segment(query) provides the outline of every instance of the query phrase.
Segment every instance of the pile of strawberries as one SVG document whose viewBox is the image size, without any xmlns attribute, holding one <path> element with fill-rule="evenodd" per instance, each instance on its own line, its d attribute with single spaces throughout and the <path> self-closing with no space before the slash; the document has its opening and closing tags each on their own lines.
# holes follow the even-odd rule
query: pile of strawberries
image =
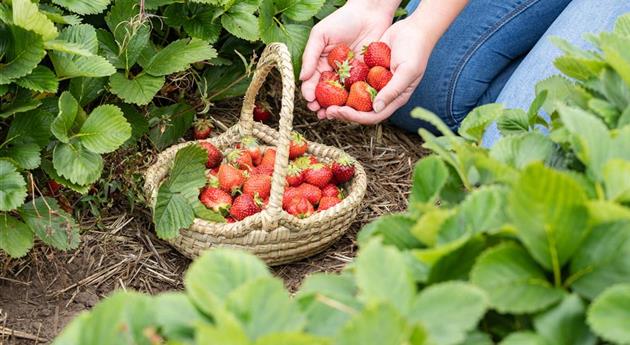
<svg viewBox="0 0 630 345">
<path fill-rule="evenodd" d="M 208 184 L 202 190 L 199 199 L 207 208 L 223 215 L 228 223 L 240 221 L 259 212 L 268 204 L 271 188 L 271 179 L 274 169 L 276 149 L 261 147 L 255 137 L 245 137 L 225 154 L 210 142 L 199 142 L 208 152 L 207 170 Z M 328 209 L 341 202 L 344 196 L 341 186 L 353 178 L 355 171 L 354 163 L 348 156 L 328 164 L 319 160 L 314 156 L 307 154 L 308 143 L 300 134 L 293 132 L 289 151 L 290 163 L 288 168 L 282 208 L 290 214 L 300 218 L 305 218 L 316 212 Z"/>
<path fill-rule="evenodd" d="M 316 100 L 323 109 L 333 105 L 341 106 L 346 105 L 363 112 L 368 112 L 373 110 L 372 102 L 377 94 L 392 78 L 392 74 L 390 70 L 391 48 L 384 42 L 373 42 L 363 48 L 363 61 L 355 58 L 354 53 L 346 44 L 341 44 L 334 47 L 327 57 L 328 63 L 333 70 L 322 73 L 315 91 Z"/>
</svg>

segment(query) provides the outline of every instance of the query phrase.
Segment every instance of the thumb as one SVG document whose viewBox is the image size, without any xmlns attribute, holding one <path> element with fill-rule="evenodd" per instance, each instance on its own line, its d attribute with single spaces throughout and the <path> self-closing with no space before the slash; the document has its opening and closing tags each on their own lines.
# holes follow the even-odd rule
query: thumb
<svg viewBox="0 0 630 345">
<path fill-rule="evenodd" d="M 379 91 L 374 101 L 373 106 L 375 112 L 380 112 L 401 95 L 415 80 L 417 78 L 411 67 L 407 64 L 403 63 L 397 67 L 393 74 L 393 77 L 385 87 Z"/>
<path fill-rule="evenodd" d="M 299 79 L 303 81 L 311 78 L 316 69 L 318 61 L 324 50 L 326 46 L 323 35 L 321 34 L 319 29 L 316 26 L 311 32 L 303 53 L 302 60 L 302 68 L 300 74 Z"/>
</svg>

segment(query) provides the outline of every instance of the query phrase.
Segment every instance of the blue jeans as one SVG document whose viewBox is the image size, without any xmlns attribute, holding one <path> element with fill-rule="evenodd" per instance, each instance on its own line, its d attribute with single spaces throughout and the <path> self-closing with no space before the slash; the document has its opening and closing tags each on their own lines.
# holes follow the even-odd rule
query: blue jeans
<svg viewBox="0 0 630 345">
<path fill-rule="evenodd" d="M 474 107 L 496 101 L 504 103 L 509 107 L 527 109 L 534 97 L 534 86 L 540 80 L 557 73 L 553 65 L 553 59 L 561 53 L 546 38 L 551 35 L 560 36 L 579 46 L 585 47 L 581 37 L 583 33 L 609 30 L 618 16 L 630 10 L 630 0 L 471 0 L 437 44 L 431 56 L 423 79 L 407 104 L 396 112 L 391 119 L 392 123 L 409 131 L 416 132 L 421 127 L 431 127 L 422 121 L 410 117 L 410 111 L 417 106 L 423 107 L 437 114 L 453 129 L 457 129 L 462 120 Z M 420 0 L 411 0 L 408 6 L 408 12 L 414 11 Z M 489 130 L 486 136 L 489 143 L 496 139 L 498 134 Z"/>
</svg>

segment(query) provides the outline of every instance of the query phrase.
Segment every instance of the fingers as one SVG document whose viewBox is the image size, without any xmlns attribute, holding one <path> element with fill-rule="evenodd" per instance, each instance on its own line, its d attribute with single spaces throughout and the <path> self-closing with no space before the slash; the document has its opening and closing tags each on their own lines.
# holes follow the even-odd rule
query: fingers
<svg viewBox="0 0 630 345">
<path fill-rule="evenodd" d="M 311 30 L 311 32 L 305 48 L 302 58 L 302 67 L 299 79 L 303 81 L 311 79 L 316 70 L 320 56 L 321 56 L 326 46 L 326 43 L 323 35 L 317 25 Z"/>
<path fill-rule="evenodd" d="M 393 73 L 393 77 L 385 87 L 379 91 L 374 101 L 374 109 L 377 113 L 382 111 L 388 107 L 393 102 L 401 96 L 414 82 L 418 77 L 413 68 L 408 63 L 400 64 Z"/>
</svg>

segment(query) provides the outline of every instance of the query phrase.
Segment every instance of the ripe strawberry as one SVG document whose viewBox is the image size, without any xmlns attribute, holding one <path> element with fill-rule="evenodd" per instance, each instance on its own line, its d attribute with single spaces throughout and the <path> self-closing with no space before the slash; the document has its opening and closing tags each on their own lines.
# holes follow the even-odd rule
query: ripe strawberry
<svg viewBox="0 0 630 345">
<path fill-rule="evenodd" d="M 208 160 L 206 164 L 206 167 L 211 169 L 214 168 L 218 167 L 223 159 L 223 155 L 219 149 L 211 143 L 206 141 L 200 141 L 199 143 L 203 148 L 207 150 L 208 154 Z"/>
<path fill-rule="evenodd" d="M 369 71 L 367 76 L 367 80 L 368 84 L 378 91 L 380 91 L 391 79 L 393 75 L 389 70 L 384 67 L 380 66 L 373 66 Z"/>
<path fill-rule="evenodd" d="M 318 208 L 318 211 L 323 211 L 332 207 L 340 203 L 342 201 L 337 197 L 331 197 L 327 196 L 321 198 Z"/>
<path fill-rule="evenodd" d="M 312 165 L 309 169 L 305 171 L 305 181 L 308 183 L 321 188 L 325 187 L 330 181 L 333 175 L 333 173 L 329 166 L 319 163 Z"/>
<path fill-rule="evenodd" d="M 339 64 L 343 63 L 343 61 L 348 60 L 352 60 L 354 57 L 354 53 L 347 44 L 339 44 L 332 49 L 328 55 L 327 59 L 328 63 L 332 68 L 336 70 Z"/>
<path fill-rule="evenodd" d="M 194 127 L 194 137 L 196 140 L 200 140 L 207 139 L 209 136 L 211 132 L 214 127 L 210 121 L 206 119 L 200 119 L 195 122 Z"/>
<path fill-rule="evenodd" d="M 347 156 L 344 156 L 332 163 L 331 167 L 335 180 L 339 183 L 344 183 L 352 179 L 355 173 L 355 168 L 354 163 L 351 158 Z"/>
<path fill-rule="evenodd" d="M 228 153 L 226 158 L 228 162 L 236 167 L 241 170 L 251 171 L 253 167 L 252 157 L 247 150 L 243 149 L 235 149 Z"/>
<path fill-rule="evenodd" d="M 228 164 L 222 164 L 219 169 L 218 175 L 219 185 L 221 189 L 233 195 L 239 191 L 244 182 L 244 177 L 242 171 Z"/>
<path fill-rule="evenodd" d="M 235 198 L 231 208 L 230 209 L 230 215 L 235 219 L 239 221 L 244 219 L 261 211 L 260 204 L 261 206 L 261 200 L 255 200 L 255 198 L 248 194 L 242 194 Z"/>
<path fill-rule="evenodd" d="M 201 202 L 208 208 L 216 212 L 222 213 L 222 214 L 227 212 L 232 204 L 232 197 L 228 193 L 221 189 L 211 187 L 207 187 L 201 190 L 200 197 L 199 197 Z"/>
<path fill-rule="evenodd" d="M 291 163 L 288 168 L 286 179 L 288 185 L 294 187 L 299 185 L 304 182 L 304 170 L 295 164 Z"/>
<path fill-rule="evenodd" d="M 302 197 L 302 193 L 300 189 L 297 187 L 287 187 L 284 192 L 283 195 L 283 199 L 282 204 L 284 209 L 286 210 L 293 200 L 298 197 Z"/>
<path fill-rule="evenodd" d="M 260 149 L 260 146 L 256 138 L 251 136 L 248 136 L 241 139 L 241 147 L 245 149 L 249 154 L 252 160 L 254 166 L 259 165 L 262 159 L 262 153 Z"/>
<path fill-rule="evenodd" d="M 346 105 L 351 107 L 356 110 L 364 112 L 368 112 L 373 110 L 372 103 L 373 100 L 376 95 L 376 90 L 363 81 L 355 82 L 351 87 L 350 93 L 346 102 Z"/>
<path fill-rule="evenodd" d="M 344 85 L 347 90 L 350 90 L 352 84 L 358 81 L 365 81 L 368 75 L 370 69 L 365 63 L 359 60 L 353 60 L 350 62 L 346 61 L 340 66 L 339 71 L 339 79 Z"/>
<path fill-rule="evenodd" d="M 339 75 L 334 71 L 325 71 L 321 73 L 319 81 L 325 81 L 330 80 L 335 81 L 339 81 Z"/>
<path fill-rule="evenodd" d="M 324 108 L 334 105 L 340 106 L 344 105 L 346 101 L 348 96 L 348 92 L 344 88 L 339 82 L 335 81 L 327 80 L 329 81 L 322 81 L 317 84 L 315 92 L 316 99 L 320 106 Z"/>
<path fill-rule="evenodd" d="M 229 216 L 225 218 L 226 222 L 229 223 L 233 223 L 237 222 L 233 217 Z"/>
<path fill-rule="evenodd" d="M 296 132 L 291 132 L 291 139 L 289 151 L 289 158 L 294 159 L 298 157 L 303 155 L 307 150 L 308 146 L 307 142 L 302 135 Z"/>
<path fill-rule="evenodd" d="M 264 153 L 261 161 L 259 165 L 260 166 L 265 166 L 273 168 L 275 164 L 276 150 L 272 148 L 267 148 Z"/>
<path fill-rule="evenodd" d="M 263 165 L 261 164 L 253 169 L 251 173 L 253 175 L 265 175 L 272 176 L 274 170 L 273 166 Z"/>
<path fill-rule="evenodd" d="M 305 183 L 297 187 L 299 193 L 306 198 L 310 203 L 314 205 L 318 204 L 322 196 L 322 192 L 321 191 L 317 186 L 312 185 L 308 183 Z"/>
<path fill-rule="evenodd" d="M 269 108 L 267 104 L 260 102 L 262 103 L 256 103 L 253 112 L 253 117 L 255 121 L 262 122 L 268 122 L 271 117 L 271 112 L 268 110 Z"/>
<path fill-rule="evenodd" d="M 313 214 L 315 210 L 312 204 L 304 197 L 297 197 L 290 203 L 287 209 L 288 213 L 297 217 L 301 219 L 305 218 Z"/>
<path fill-rule="evenodd" d="M 269 197 L 271 188 L 271 178 L 269 175 L 262 174 L 258 175 L 251 175 L 245 182 L 243 186 L 243 193 L 251 195 L 253 197 L 258 196 L 262 199 L 266 199 Z"/>
<path fill-rule="evenodd" d="M 57 195 L 62 186 L 57 182 L 54 180 L 50 179 L 48 182 L 48 187 L 52 195 Z"/>
<path fill-rule="evenodd" d="M 386 43 L 382 42 L 372 42 L 367 46 L 363 48 L 364 61 L 369 67 L 380 66 L 387 68 L 391 67 L 390 66 L 391 54 L 391 49 Z"/>
<path fill-rule="evenodd" d="M 340 199 L 344 198 L 343 197 L 343 193 L 341 189 L 335 185 L 333 184 L 329 184 L 327 185 L 321 189 L 322 191 L 322 197 L 336 197 Z"/>
</svg>

